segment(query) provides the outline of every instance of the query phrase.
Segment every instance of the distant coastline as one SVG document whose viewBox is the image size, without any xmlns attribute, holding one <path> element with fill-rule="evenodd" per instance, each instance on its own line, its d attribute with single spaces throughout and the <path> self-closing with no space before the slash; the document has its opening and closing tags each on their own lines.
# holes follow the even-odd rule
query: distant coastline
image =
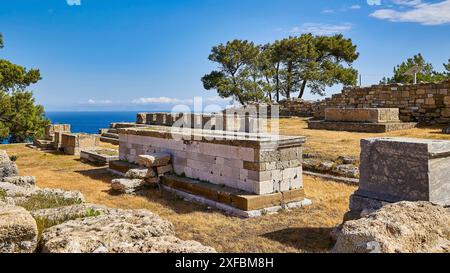
<svg viewBox="0 0 450 273">
<path fill-rule="evenodd" d="M 98 133 L 99 128 L 108 128 L 110 123 L 115 122 L 135 122 L 137 111 L 46 111 L 46 116 L 50 119 L 52 123 L 57 124 L 70 124 L 73 133 L 92 133 L 90 134 Z"/>
</svg>

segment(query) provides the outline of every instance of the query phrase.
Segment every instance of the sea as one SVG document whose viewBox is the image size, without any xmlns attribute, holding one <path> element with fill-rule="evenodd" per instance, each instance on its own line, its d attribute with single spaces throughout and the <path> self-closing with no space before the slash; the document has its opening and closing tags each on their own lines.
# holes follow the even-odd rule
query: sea
<svg viewBox="0 0 450 273">
<path fill-rule="evenodd" d="M 98 132 L 100 128 L 109 128 L 110 123 L 115 122 L 135 122 L 137 112 L 135 111 L 111 112 L 113 111 L 103 112 L 96 112 L 92 111 L 82 112 L 78 111 L 74 112 L 58 112 L 48 111 L 45 116 L 50 119 L 53 124 L 71 124 L 71 131 L 74 133 L 88 133 L 93 134 Z"/>
<path fill-rule="evenodd" d="M 100 128 L 109 128 L 110 123 L 115 122 L 136 122 L 136 117 L 137 111 L 119 111 L 115 112 L 111 111 L 98 112 L 92 111 L 71 111 L 73 112 L 65 111 L 49 111 L 45 113 L 46 117 L 50 119 L 53 124 L 71 124 L 71 131 L 75 133 L 89 133 L 93 134 L 98 133 Z M 7 144 L 9 140 L 3 140 L 0 144 Z"/>
</svg>

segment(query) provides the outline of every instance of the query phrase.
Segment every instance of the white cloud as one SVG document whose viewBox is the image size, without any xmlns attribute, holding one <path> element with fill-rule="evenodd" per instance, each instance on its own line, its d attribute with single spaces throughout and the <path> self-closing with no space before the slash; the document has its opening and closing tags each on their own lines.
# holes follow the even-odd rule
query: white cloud
<svg viewBox="0 0 450 273">
<path fill-rule="evenodd" d="M 393 3 L 397 5 L 404 6 L 415 6 L 423 3 L 422 2 L 421 0 L 392 0 Z"/>
<path fill-rule="evenodd" d="M 371 6 L 377 6 L 381 5 L 381 0 L 367 0 L 367 4 Z"/>
<path fill-rule="evenodd" d="M 135 99 L 131 102 L 134 104 L 142 104 L 140 105 L 147 104 L 173 104 L 190 103 L 193 101 L 191 100 L 182 100 L 174 98 L 164 97 L 149 97 L 147 98 L 141 98 Z"/>
<path fill-rule="evenodd" d="M 113 102 L 110 100 L 99 100 L 89 99 L 87 102 L 87 103 L 92 105 L 97 104 L 97 105 L 100 104 L 110 104 Z"/>
<path fill-rule="evenodd" d="M 377 10 L 369 15 L 382 20 L 386 20 L 394 22 L 409 22 L 418 23 L 424 25 L 440 25 L 450 23 L 450 0 L 441 1 L 436 3 L 425 3 L 421 1 L 417 0 L 393 0 L 397 5 L 408 6 L 409 10 L 381 9 Z"/>
<path fill-rule="evenodd" d="M 81 0 L 66 0 L 66 3 L 70 6 L 80 6 L 81 4 Z"/>
<path fill-rule="evenodd" d="M 349 9 L 354 10 L 360 9 L 363 8 L 359 5 L 353 5 L 349 7 Z"/>
<path fill-rule="evenodd" d="M 352 24 L 348 23 L 343 24 L 335 25 L 316 23 L 306 23 L 299 27 L 295 27 L 290 30 L 291 33 L 311 33 L 317 35 L 331 35 L 341 33 L 348 31 L 352 29 Z"/>
<path fill-rule="evenodd" d="M 336 12 L 332 9 L 325 9 L 320 12 L 326 14 L 332 13 Z"/>
<path fill-rule="evenodd" d="M 222 98 L 218 96 L 214 96 L 216 97 L 198 97 L 191 99 L 181 99 L 166 97 L 150 97 L 144 98 L 144 97 L 132 100 L 132 104 L 140 105 L 155 104 L 193 104 L 195 100 L 200 102 L 201 101 L 205 103 L 227 103 L 231 101 L 233 99 L 229 98 Z"/>
</svg>

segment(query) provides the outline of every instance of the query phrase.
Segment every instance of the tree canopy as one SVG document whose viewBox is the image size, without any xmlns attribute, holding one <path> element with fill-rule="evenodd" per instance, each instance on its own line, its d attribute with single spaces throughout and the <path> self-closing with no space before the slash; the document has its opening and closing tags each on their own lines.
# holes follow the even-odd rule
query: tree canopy
<svg viewBox="0 0 450 273">
<path fill-rule="evenodd" d="M 249 101 L 254 101 L 256 102 L 265 100 L 264 92 L 259 82 L 260 76 L 260 72 L 258 68 L 258 57 L 260 53 L 260 49 L 251 42 L 239 40 L 233 40 L 225 44 L 221 44 L 212 48 L 211 54 L 209 56 L 209 60 L 219 64 L 219 70 L 212 71 L 210 74 L 203 76 L 202 81 L 206 90 L 215 89 L 221 97 L 235 97 L 242 105 Z"/>
<path fill-rule="evenodd" d="M 248 103 L 274 100 L 279 101 L 281 95 L 290 99 L 294 93 L 299 93 L 298 97 L 302 98 L 307 86 L 313 94 L 325 95 L 325 87 L 340 83 L 346 86 L 356 84 L 358 72 L 350 66 L 359 56 L 354 45 L 350 39 L 345 39 L 343 35 L 325 36 L 315 36 L 311 34 L 305 34 L 298 37 L 291 37 L 268 44 L 262 45 L 256 45 L 250 41 L 235 40 L 213 47 L 209 59 L 218 64 L 218 69 L 204 76 L 202 80 L 205 90 L 215 89 L 221 97 L 233 97 L 244 105 Z"/>
<path fill-rule="evenodd" d="M 432 64 L 426 61 L 420 53 L 408 59 L 395 67 L 394 66 L 393 74 L 394 74 L 392 78 L 386 78 L 386 77 L 381 80 L 381 83 L 399 83 L 410 84 L 414 82 L 414 76 L 412 75 L 405 74 L 407 71 L 417 65 L 421 70 L 417 75 L 417 82 L 436 82 L 444 80 L 450 76 L 448 73 L 444 72 L 443 73 L 435 71 Z M 450 68 L 450 59 L 449 61 L 448 68 Z M 446 63 L 444 66 L 447 69 Z"/>
<path fill-rule="evenodd" d="M 26 90 L 30 85 L 38 82 L 41 78 L 39 70 L 33 69 L 28 70 L 21 66 L 12 63 L 6 60 L 0 59 L 0 141 L 9 138 L 10 142 L 23 142 L 28 140 L 33 137 L 40 137 L 43 133 L 43 127 L 50 122 L 46 119 L 43 106 L 35 105 L 35 101 L 32 92 Z M 3 48 L 3 38 L 0 33 L 0 48 Z"/>
<path fill-rule="evenodd" d="M 449 77 L 450 79 L 450 58 L 446 64 L 444 63 L 443 65 L 445 69 L 444 73 L 448 79 Z"/>
</svg>

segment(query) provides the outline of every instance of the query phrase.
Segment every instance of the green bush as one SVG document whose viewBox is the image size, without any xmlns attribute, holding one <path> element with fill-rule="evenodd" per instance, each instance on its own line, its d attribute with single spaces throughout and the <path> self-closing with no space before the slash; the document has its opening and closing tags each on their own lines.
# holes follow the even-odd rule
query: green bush
<svg viewBox="0 0 450 273">
<path fill-rule="evenodd" d="M 27 198 L 23 201 L 17 203 L 16 205 L 23 207 L 28 211 L 42 209 L 54 208 L 72 205 L 78 204 L 82 203 L 81 200 L 70 199 L 66 199 L 58 196 L 45 194 L 37 194 Z"/>
</svg>

